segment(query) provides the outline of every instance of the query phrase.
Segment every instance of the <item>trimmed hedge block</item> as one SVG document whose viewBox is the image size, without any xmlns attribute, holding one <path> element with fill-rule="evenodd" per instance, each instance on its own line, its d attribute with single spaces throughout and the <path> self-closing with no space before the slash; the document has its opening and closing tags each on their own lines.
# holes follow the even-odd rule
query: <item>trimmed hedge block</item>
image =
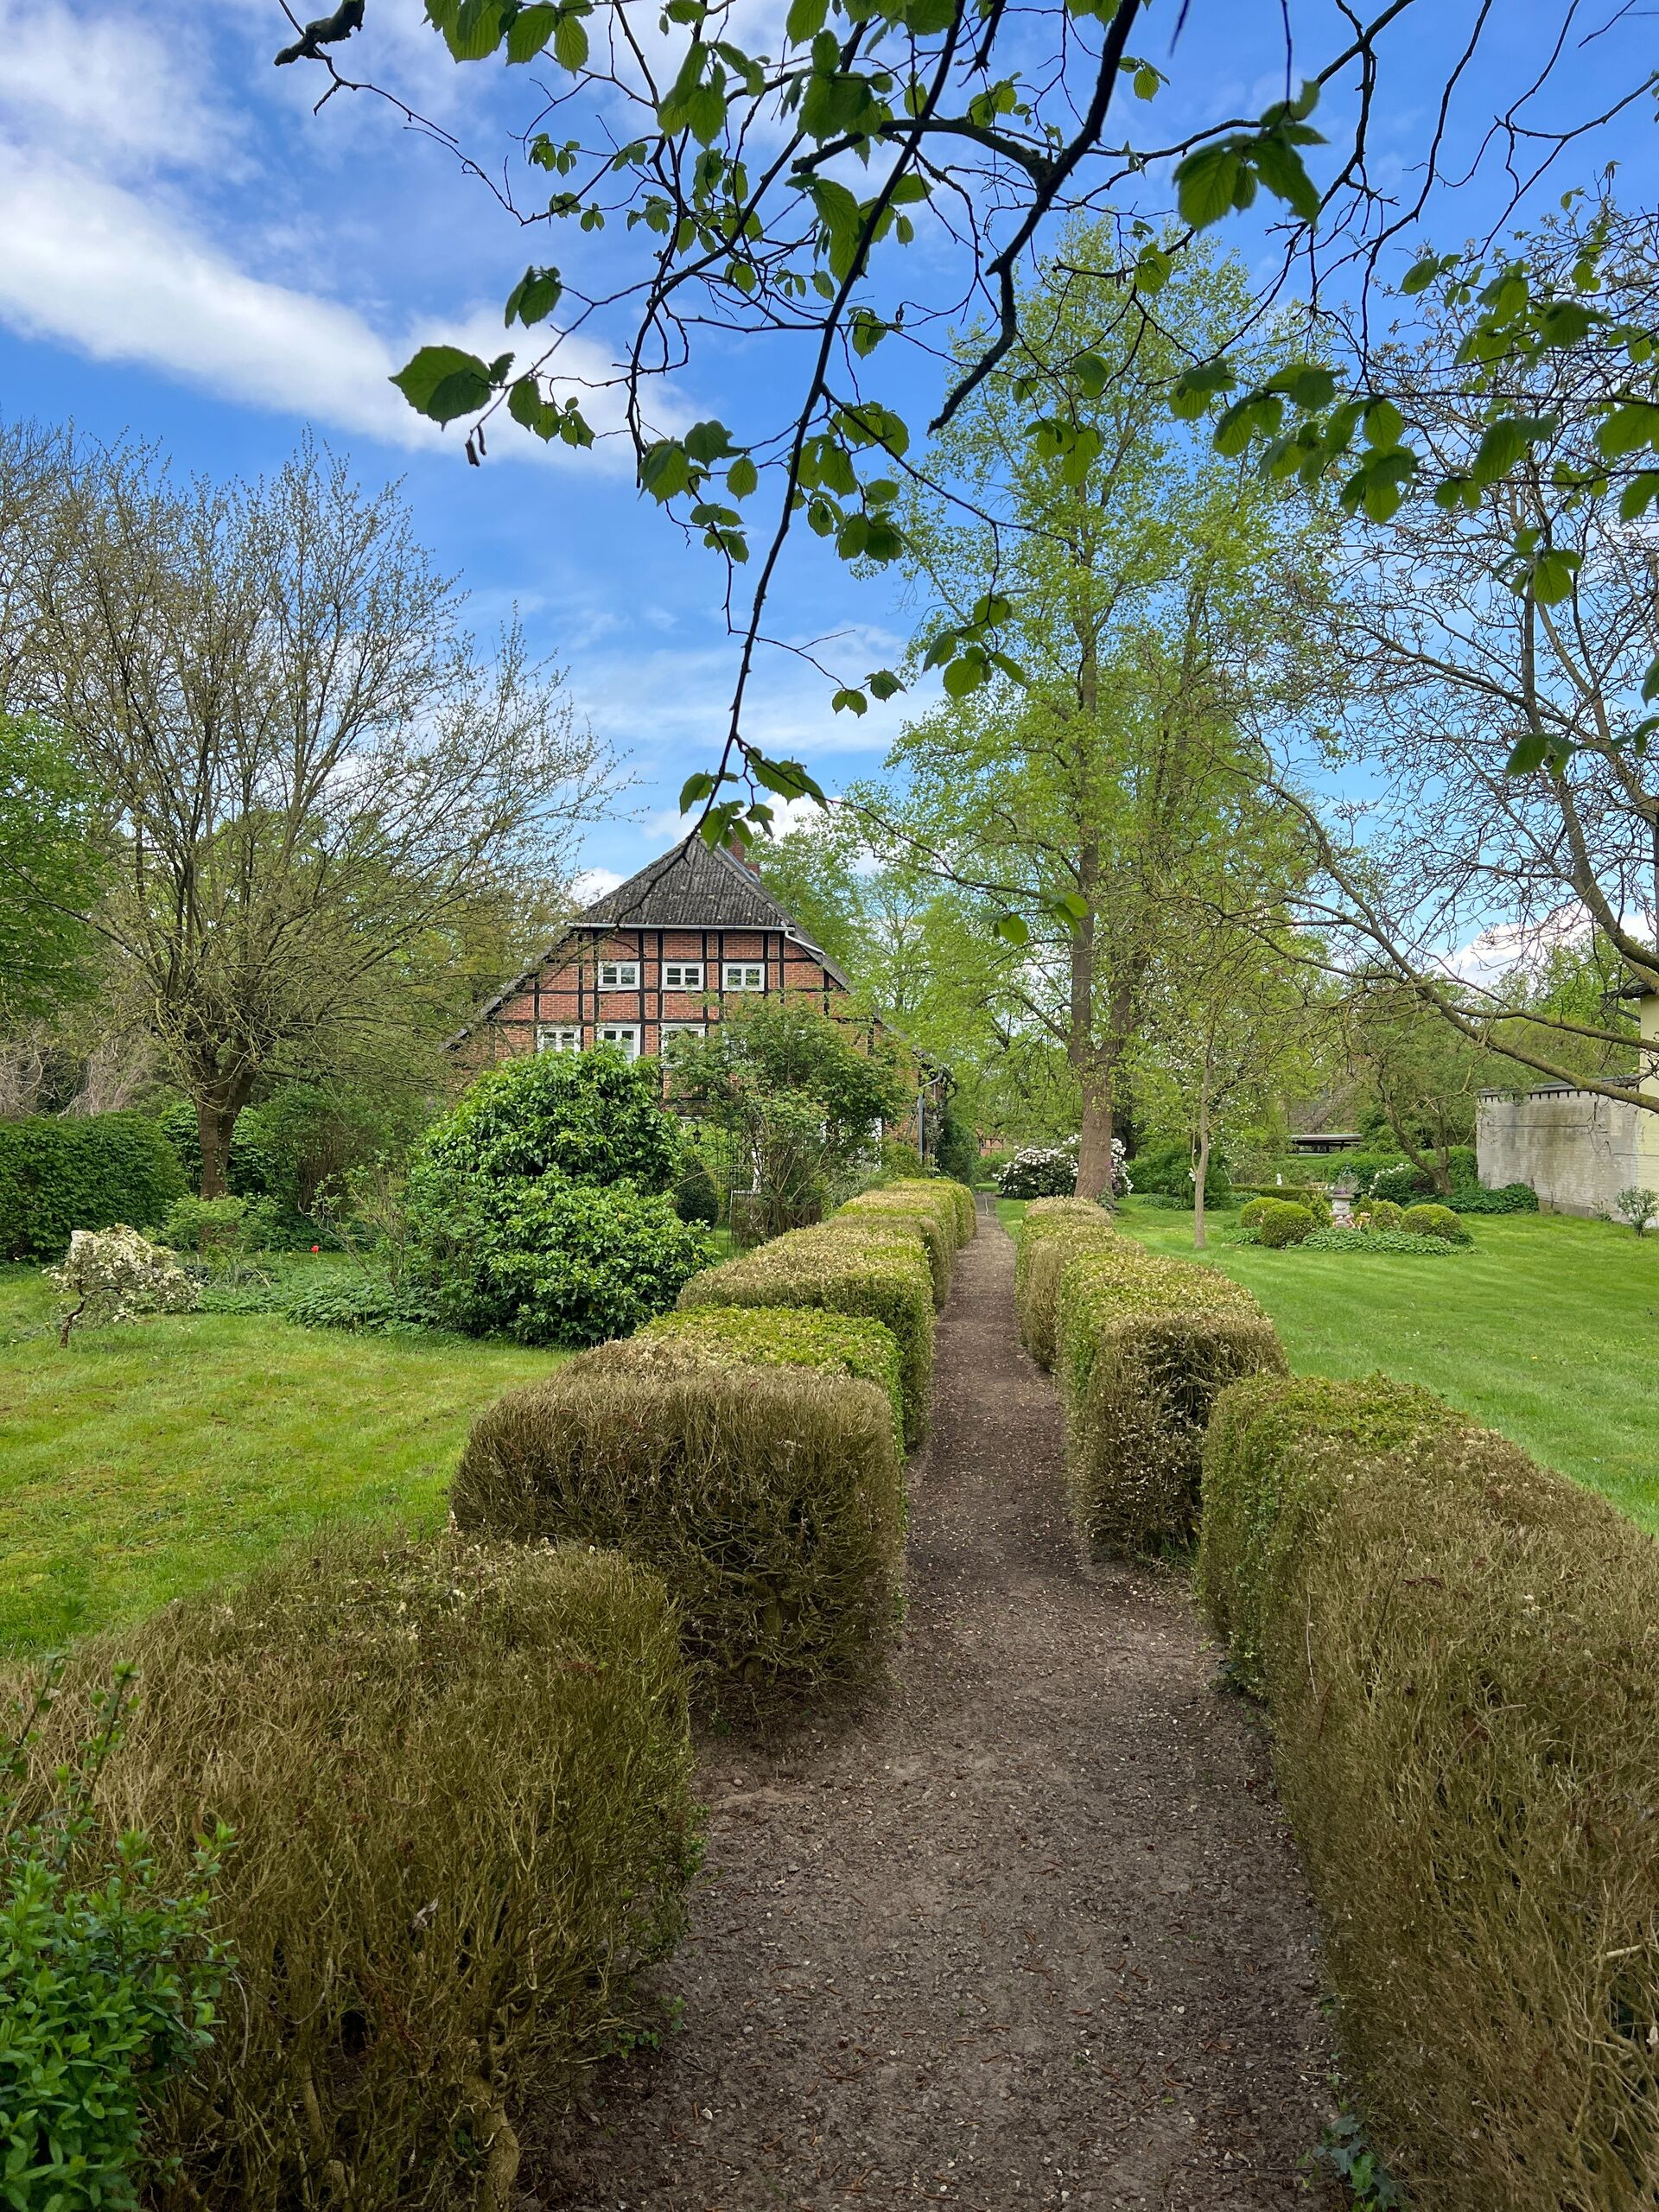
<svg viewBox="0 0 1659 2212">
<path fill-rule="evenodd" d="M 1319 1905 L 1348 2067 L 1382 2158 L 1407 2190 L 1446 2212 L 1637 2212 L 1659 2196 L 1659 1955 L 1655 1947 L 1654 1774 L 1659 1768 L 1659 1548 L 1605 1500 L 1540 1467 L 1513 1445 L 1441 1409 L 1438 1425 L 1377 1450 L 1377 1383 L 1358 1384 L 1346 1429 L 1337 1384 L 1311 1416 L 1302 1385 L 1243 1391 L 1222 1410 L 1206 1470 L 1206 1492 L 1250 1499 L 1267 1523 L 1260 1568 L 1247 1555 L 1227 1580 L 1231 1605 L 1254 1573 L 1261 1597 L 1261 1672 L 1273 1713 L 1279 1784 Z"/>
<path fill-rule="evenodd" d="M 875 1383 L 790 1367 L 715 1364 L 665 1369 L 660 1344 L 645 1337 L 577 1357 L 545 1382 L 508 1393 L 474 1423 L 451 1491 L 457 1525 L 523 1543 L 569 1540 L 620 1550 L 660 1573 L 680 1612 L 684 1648 L 711 1702 L 760 1717 L 817 1692 L 858 1689 L 882 1678 L 900 1612 L 905 1484 L 888 1397 Z"/>
<path fill-rule="evenodd" d="M 660 1317 L 632 1338 L 594 1349 L 586 1363 L 639 1374 L 763 1367 L 801 1368 L 874 1383 L 889 1401 L 897 1448 L 903 1456 L 904 1406 L 901 1363 L 898 1342 L 884 1323 L 829 1311 L 779 1307 L 702 1306 Z"/>
<path fill-rule="evenodd" d="M 1198 1592 L 1217 1631 L 1228 1647 L 1232 1673 L 1243 1687 L 1262 1694 L 1262 1625 L 1278 1600 L 1286 1558 L 1311 1535 L 1306 1523 L 1348 1464 L 1463 1423 L 1463 1418 L 1432 1393 L 1377 1373 L 1355 1382 L 1266 1373 L 1231 1385 L 1215 1404 L 1203 1452 L 1201 1524 L 1197 1577 Z"/>
<path fill-rule="evenodd" d="M 968 1184 L 948 1177 L 901 1178 L 884 1186 L 888 1192 L 906 1197 L 920 1196 L 932 1203 L 948 1199 L 955 1211 L 957 1246 L 970 1241 L 977 1234 L 977 1205 L 975 1192 Z"/>
<path fill-rule="evenodd" d="M 0 1122 L 0 1258 L 48 1260 L 61 1256 L 74 1230 L 101 1230 L 119 1224 L 154 1230 L 174 1202 L 187 1194 L 185 1179 L 175 1153 L 158 1122 L 135 1110 L 85 1117 L 34 1116 Z"/>
<path fill-rule="evenodd" d="M 874 1237 L 913 1236 L 925 1254 L 929 1264 L 936 1309 L 943 1309 L 948 1297 L 957 1248 L 954 1207 L 946 1220 L 935 1211 L 917 1210 L 906 1201 L 872 1207 L 855 1199 L 838 1210 L 823 1226 Z"/>
<path fill-rule="evenodd" d="M 1109 1248 L 1120 1242 L 1106 1212 L 1092 1201 L 1056 1198 L 1032 1201 L 1020 1224 L 1016 1253 L 1014 1293 L 1016 1316 L 1022 1345 L 1042 1367 L 1052 1368 L 1055 1353 L 1055 1303 L 1061 1275 L 1071 1259 L 1084 1252 Z"/>
<path fill-rule="evenodd" d="M 1273 1325 L 1249 1292 L 1211 1268 L 1153 1255 L 1125 1239 L 1115 1249 L 1073 1257 L 1063 1273 L 1056 1306 L 1057 1367 L 1066 1421 L 1068 1486 L 1074 1524 L 1090 1552 L 1157 1553 L 1187 1542 L 1198 1524 L 1203 1438 L 1217 1394 L 1244 1375 L 1285 1370 L 1285 1357 Z"/>
<path fill-rule="evenodd" d="M 933 1359 L 934 1318 L 932 1281 L 925 1255 L 917 1239 L 901 1235 L 887 1243 L 833 1222 L 818 1228 L 793 1231 L 694 1277 L 682 1290 L 677 1305 L 683 1312 L 707 1306 L 821 1308 L 880 1321 L 899 1343 L 902 1366 L 906 1445 L 912 1449 L 921 1442 L 928 1426 Z"/>
<path fill-rule="evenodd" d="M 88 1733 L 116 1663 L 134 1664 L 141 1688 L 96 1783 L 103 1847 L 140 1829 L 164 1879 L 186 1878 L 201 1828 L 222 1819 L 235 1833 L 215 1889 L 213 1922 L 233 1955 L 213 2043 L 146 2121 L 158 2202 L 251 2212 L 331 2201 L 376 2212 L 512 2202 L 518 2116 L 613 2044 L 620 2024 L 648 2016 L 630 1994 L 632 1977 L 673 1947 L 698 1853 L 683 1664 L 662 1584 L 613 1554 L 477 1546 L 453 1536 L 419 1545 L 361 1535 L 318 1540 L 232 1587 L 173 1605 L 141 1626 L 77 1645 L 32 1758 L 30 1797 L 52 1801 L 54 1768 Z"/>
</svg>

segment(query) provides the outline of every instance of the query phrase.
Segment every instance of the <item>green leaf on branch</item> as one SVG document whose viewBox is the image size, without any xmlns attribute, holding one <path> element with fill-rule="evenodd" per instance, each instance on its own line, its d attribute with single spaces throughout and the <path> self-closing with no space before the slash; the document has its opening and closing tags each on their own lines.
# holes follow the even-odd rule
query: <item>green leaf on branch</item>
<svg viewBox="0 0 1659 2212">
<path fill-rule="evenodd" d="M 862 716 L 868 710 L 868 702 L 863 691 L 855 687 L 843 687 L 834 694 L 831 702 L 832 712 L 849 710 L 856 716 Z"/>
<path fill-rule="evenodd" d="M 728 467 L 726 476 L 727 489 L 732 497 L 741 500 L 753 494 L 758 486 L 758 473 L 755 463 L 748 454 L 741 454 Z"/>
<path fill-rule="evenodd" d="M 1201 148 L 1185 157 L 1174 172 L 1181 219 L 1196 229 L 1209 227 L 1234 209 L 1243 171 L 1239 155 L 1231 141 L 1225 141 Z"/>
<path fill-rule="evenodd" d="M 1470 474 L 1477 486 L 1489 486 L 1509 474 L 1532 446 L 1552 434 L 1556 425 L 1552 417 L 1506 416 L 1491 423 L 1484 433 Z"/>
<path fill-rule="evenodd" d="M 683 786 L 678 803 L 678 811 L 683 815 L 689 813 L 692 808 L 713 795 L 721 779 L 709 772 L 697 772 L 690 777 Z"/>
<path fill-rule="evenodd" d="M 679 442 L 671 439 L 658 442 L 645 449 L 639 466 L 639 486 L 662 504 L 687 489 L 691 480 L 691 466 L 686 449 Z"/>
<path fill-rule="evenodd" d="M 533 3 L 521 9 L 508 26 L 506 58 L 509 64 L 527 64 L 543 51 L 557 28 L 560 11 L 556 6 Z"/>
<path fill-rule="evenodd" d="M 1640 518 L 1650 506 L 1659 505 L 1659 472 L 1649 470 L 1638 474 L 1625 486 L 1620 498 L 1619 512 L 1621 520 L 1628 523 Z"/>
<path fill-rule="evenodd" d="M 1030 933 L 1028 926 L 1021 916 L 1013 912 L 1007 912 L 998 917 L 993 925 L 994 935 L 1017 948 L 1023 948 L 1030 943 Z"/>
<path fill-rule="evenodd" d="M 1624 404 L 1603 418 L 1596 429 L 1596 446 L 1603 458 L 1610 461 L 1659 444 L 1659 406 L 1646 403 Z"/>
<path fill-rule="evenodd" d="M 510 327 L 516 320 L 529 327 L 545 319 L 556 308 L 563 291 L 562 276 L 557 268 L 539 268 L 531 266 L 514 288 L 506 302 L 504 321 Z"/>
<path fill-rule="evenodd" d="M 448 345 L 421 347 L 408 364 L 390 379 L 416 410 L 442 424 L 479 410 L 487 403 L 493 389 L 490 371 L 480 358 Z"/>
<path fill-rule="evenodd" d="M 1171 388 L 1169 403 L 1172 413 L 1179 419 L 1191 421 L 1200 417 L 1216 397 L 1236 387 L 1237 379 L 1234 371 L 1223 360 L 1193 365 L 1180 374 Z"/>
<path fill-rule="evenodd" d="M 1505 772 L 1511 775 L 1520 775 L 1531 772 L 1544 764 L 1550 753 L 1549 741 L 1541 734 L 1531 733 L 1521 739 L 1514 747 L 1505 764 Z"/>
<path fill-rule="evenodd" d="M 1583 556 L 1574 550 L 1552 549 L 1537 556 L 1531 567 L 1532 588 L 1539 602 L 1548 605 L 1559 603 L 1571 594 Z"/>
</svg>

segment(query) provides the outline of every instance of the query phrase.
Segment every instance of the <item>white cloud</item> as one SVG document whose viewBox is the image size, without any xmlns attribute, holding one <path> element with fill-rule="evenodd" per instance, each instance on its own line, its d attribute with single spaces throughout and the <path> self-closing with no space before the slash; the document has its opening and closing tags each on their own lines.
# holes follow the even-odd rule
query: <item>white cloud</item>
<svg viewBox="0 0 1659 2212">
<path fill-rule="evenodd" d="M 571 880 L 570 893 L 578 906 L 586 906 L 617 887 L 625 879 L 620 872 L 602 866 L 581 870 Z"/>
<path fill-rule="evenodd" d="M 232 143 L 229 118 L 206 92 L 193 24 L 181 13 L 164 38 L 132 16 L 97 16 L 71 10 L 61 0 L 0 0 L 0 39 L 5 52 L 3 102 L 11 131 L 36 135 L 60 147 L 67 142 L 95 149 L 99 162 L 113 168 L 137 162 L 187 164 L 226 157 Z"/>
<path fill-rule="evenodd" d="M 69 343 L 99 360 L 139 362 L 228 399 L 299 416 L 314 423 L 409 448 L 440 448 L 445 435 L 415 414 L 388 380 L 418 344 L 438 340 L 501 351 L 499 310 L 477 309 L 461 319 L 413 329 L 399 340 L 386 336 L 353 308 L 318 294 L 249 273 L 174 213 L 162 194 L 142 194 L 69 164 L 0 149 L 0 318 L 26 334 Z M 597 379 L 607 373 L 607 357 L 589 340 L 569 340 L 562 356 L 572 376 Z M 505 425 L 493 448 L 504 456 L 579 460 L 569 448 L 543 448 Z M 584 410 L 599 431 L 614 428 L 621 410 L 611 395 L 582 393 Z M 621 440 L 601 440 L 601 464 L 627 468 L 632 460 Z"/>
</svg>

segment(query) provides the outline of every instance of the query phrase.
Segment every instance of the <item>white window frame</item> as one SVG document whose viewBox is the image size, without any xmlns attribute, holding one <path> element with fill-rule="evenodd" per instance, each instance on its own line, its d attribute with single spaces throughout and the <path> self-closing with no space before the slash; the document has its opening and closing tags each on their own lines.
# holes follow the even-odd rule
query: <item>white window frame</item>
<svg viewBox="0 0 1659 2212">
<path fill-rule="evenodd" d="M 728 991 L 766 990 L 766 964 L 764 961 L 727 961 L 722 963 L 723 988 Z M 746 980 L 750 976 L 756 978 L 752 982 Z"/>
<path fill-rule="evenodd" d="M 594 1024 L 593 1040 L 595 1046 L 613 1045 L 621 1047 L 629 1061 L 637 1060 L 640 1056 L 640 1025 L 636 1022 L 617 1023 L 601 1021 Z"/>
<path fill-rule="evenodd" d="M 702 1021 L 684 1020 L 668 1020 L 659 1024 L 659 1055 L 666 1055 L 674 1039 L 690 1035 L 700 1041 L 706 1038 L 707 1024 Z"/>
<path fill-rule="evenodd" d="M 597 988 L 602 991 L 626 989 L 638 990 L 640 981 L 640 964 L 637 959 L 601 961 L 599 964 Z"/>
<path fill-rule="evenodd" d="M 705 988 L 704 977 L 705 967 L 702 961 L 664 962 L 661 988 L 666 990 L 702 992 Z"/>
<path fill-rule="evenodd" d="M 581 1026 L 573 1024 L 543 1024 L 537 1026 L 536 1032 L 536 1048 L 537 1052 L 578 1052 L 583 1048 Z"/>
</svg>

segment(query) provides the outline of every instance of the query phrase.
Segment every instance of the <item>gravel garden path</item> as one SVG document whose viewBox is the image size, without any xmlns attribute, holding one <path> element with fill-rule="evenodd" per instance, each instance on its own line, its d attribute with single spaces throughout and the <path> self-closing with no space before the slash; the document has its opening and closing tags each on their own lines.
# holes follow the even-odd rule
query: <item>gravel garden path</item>
<svg viewBox="0 0 1659 2212">
<path fill-rule="evenodd" d="M 1064 1516 L 1055 1390 L 1018 1347 L 1012 1312 L 1013 1243 L 983 1217 L 940 1324 L 933 1440 L 912 1467 L 908 1622 L 893 1696 L 846 1729 L 809 1732 L 768 1755 L 734 1741 L 704 1744 L 699 1785 L 711 1808 L 710 1859 L 688 1937 L 667 1974 L 685 2004 L 681 2031 L 594 2077 L 579 2113 L 526 2145 L 520 2181 L 531 2198 L 565 2212 L 810 2212 L 933 2202 L 989 2212 L 1063 2206 L 1265 2212 L 1329 2201 L 1298 2166 L 1331 2116 L 1329 2039 L 1319 2005 L 1313 1916 L 1273 1795 L 1264 1745 L 1252 1714 L 1216 1684 L 1215 1662 L 1178 1580 L 1149 1572 L 1079 1567 Z"/>
</svg>

